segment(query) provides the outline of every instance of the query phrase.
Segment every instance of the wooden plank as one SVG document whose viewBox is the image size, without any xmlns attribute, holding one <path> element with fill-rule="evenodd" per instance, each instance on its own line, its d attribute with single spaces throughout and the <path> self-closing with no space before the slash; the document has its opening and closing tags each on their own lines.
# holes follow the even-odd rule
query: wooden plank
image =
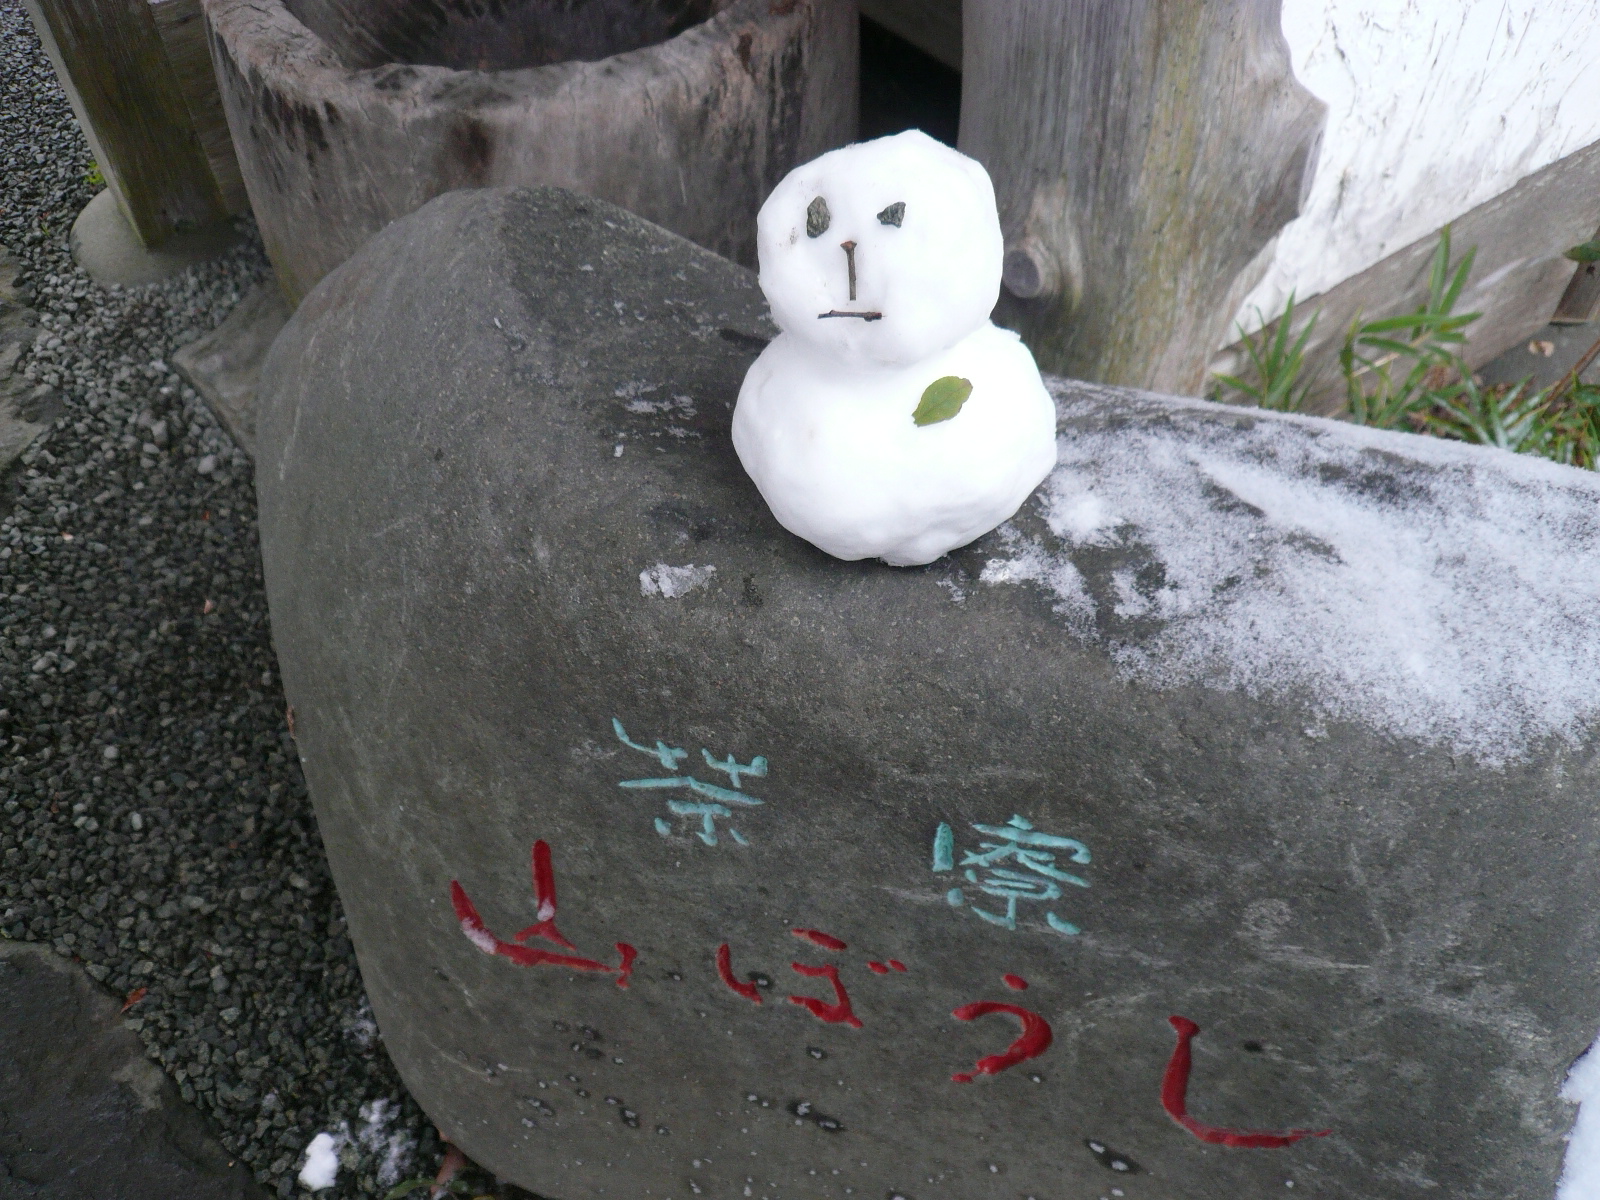
<svg viewBox="0 0 1600 1200">
<path fill-rule="evenodd" d="M 150 11 L 191 120 L 227 210 L 237 216 L 248 212 L 250 207 L 224 113 L 205 34 L 204 20 L 199 0 L 150 0 Z"/>
<path fill-rule="evenodd" d="M 1225 339 L 1241 272 L 1261 269 L 1260 253 L 1299 209 L 1314 164 L 1326 108 L 1294 79 L 1276 0 L 967 0 L 963 16 L 964 67 L 960 146 L 985 164 L 994 180 L 1007 243 L 1006 284 L 998 319 L 1021 331 L 1044 369 L 1074 377 L 1186 394 L 1200 391 L 1213 350 Z"/>
<path fill-rule="evenodd" d="M 962 69 L 962 17 L 961 0 L 861 0 L 861 13 L 917 47 L 937 60 L 958 71 Z"/>
<path fill-rule="evenodd" d="M 1574 276 L 1575 266 L 1562 252 L 1590 237 L 1600 219 L 1600 143 L 1592 144 L 1546 167 L 1452 222 L 1452 250 L 1458 257 L 1476 246 L 1475 264 L 1457 310 L 1484 314 L 1468 328 L 1464 356 L 1470 366 L 1480 366 L 1527 339 L 1547 323 Z M 1306 351 L 1306 371 L 1318 381 L 1311 398 L 1315 411 L 1329 413 L 1343 409 L 1343 383 L 1337 368 L 1337 353 L 1353 320 L 1384 317 L 1414 310 L 1426 297 L 1429 266 L 1438 241 L 1435 233 L 1414 242 L 1326 292 L 1297 303 L 1297 317 L 1302 320 L 1321 310 Z M 1235 342 L 1215 357 L 1211 369 L 1233 372 L 1242 358 L 1242 344 Z"/>
<path fill-rule="evenodd" d="M 176 232 L 203 227 L 226 217 L 227 212 L 145 0 L 24 0 L 27 8 L 109 187 L 134 230 L 147 246 L 155 247 Z"/>
</svg>

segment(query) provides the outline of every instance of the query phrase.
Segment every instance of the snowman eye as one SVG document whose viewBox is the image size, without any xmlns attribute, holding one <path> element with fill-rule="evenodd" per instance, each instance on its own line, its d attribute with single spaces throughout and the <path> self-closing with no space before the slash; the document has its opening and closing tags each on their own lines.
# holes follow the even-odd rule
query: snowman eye
<svg viewBox="0 0 1600 1200">
<path fill-rule="evenodd" d="M 901 227 L 906 207 L 906 203 L 902 201 L 891 204 L 877 214 L 877 219 L 882 225 Z"/>
<path fill-rule="evenodd" d="M 806 211 L 806 231 L 809 238 L 817 238 L 828 229 L 831 221 L 828 205 L 823 197 L 818 196 L 811 201 Z"/>
</svg>

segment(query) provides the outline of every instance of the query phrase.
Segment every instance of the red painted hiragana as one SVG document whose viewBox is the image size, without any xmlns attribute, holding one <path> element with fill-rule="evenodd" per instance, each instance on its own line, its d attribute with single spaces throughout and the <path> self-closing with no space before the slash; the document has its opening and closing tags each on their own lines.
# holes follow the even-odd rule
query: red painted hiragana
<svg viewBox="0 0 1600 1200">
<path fill-rule="evenodd" d="M 719 977 L 723 983 L 737 994 L 758 1005 L 763 1003 L 757 985 L 752 982 L 740 982 L 733 973 L 731 963 L 731 951 L 728 943 L 722 943 L 717 950 L 716 960 Z"/>
<path fill-rule="evenodd" d="M 617 974 L 617 987 L 627 988 L 637 953 L 633 946 L 622 942 L 615 943 L 620 962 L 615 966 L 575 954 L 561 954 L 516 943 L 538 937 L 569 950 L 576 949 L 555 927 L 556 893 L 549 845 L 540 839 L 534 844 L 532 852 L 533 881 L 539 922 L 515 935 L 511 943 L 499 938 L 487 928 L 475 906 L 457 880 L 450 884 L 452 905 L 464 935 L 484 953 L 507 958 L 518 965 L 531 967 L 546 965 L 584 971 Z"/>
<path fill-rule="evenodd" d="M 1169 1016 L 1169 1022 L 1177 1032 L 1177 1043 L 1164 1074 L 1161 1092 L 1162 1107 L 1175 1122 L 1203 1142 L 1231 1147 L 1254 1148 L 1274 1148 L 1286 1146 L 1305 1138 L 1327 1137 L 1332 1130 L 1293 1129 L 1278 1131 L 1244 1130 L 1207 1125 L 1188 1115 L 1186 1100 L 1188 1084 L 1192 1067 L 1191 1043 L 1200 1026 L 1183 1016 Z"/>
<path fill-rule="evenodd" d="M 963 1021 L 971 1021 L 983 1016 L 999 1013 L 1017 1017 L 1022 1025 L 1021 1034 L 1004 1052 L 984 1057 L 978 1061 L 973 1072 L 962 1072 L 951 1075 L 952 1080 L 959 1083 L 973 1082 L 977 1074 L 995 1075 L 1019 1063 L 1043 1054 L 1052 1045 L 1053 1033 L 1049 1024 L 1040 1014 L 1017 1006 L 998 1002 L 983 1001 L 963 1005 L 954 1010 L 952 1015 Z"/>
<path fill-rule="evenodd" d="M 803 1006 L 820 1020 L 828 1023 L 845 1024 L 855 1028 L 862 1028 L 862 1023 L 854 1014 L 850 999 L 840 979 L 837 966 L 830 964 L 816 968 L 794 961 L 790 967 L 797 972 L 808 977 L 826 978 L 832 983 L 836 998 L 831 1004 L 815 997 L 794 995 L 789 996 L 790 1002 Z"/>
</svg>

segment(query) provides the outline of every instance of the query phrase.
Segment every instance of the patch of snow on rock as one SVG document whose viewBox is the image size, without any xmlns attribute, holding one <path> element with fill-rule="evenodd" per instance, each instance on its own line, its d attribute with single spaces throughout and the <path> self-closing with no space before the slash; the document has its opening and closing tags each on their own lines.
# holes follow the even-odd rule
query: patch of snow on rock
<svg viewBox="0 0 1600 1200">
<path fill-rule="evenodd" d="M 1562 1098 L 1578 1104 L 1579 1108 L 1568 1143 L 1563 1172 L 1555 1200 L 1600 1200 L 1600 1038 L 1595 1045 L 1574 1064 L 1561 1091 Z"/>
<path fill-rule="evenodd" d="M 641 571 L 639 577 L 641 593 L 646 596 L 657 596 L 670 599 L 678 597 L 705 586 L 710 582 L 716 571 L 716 567 L 712 565 L 700 566 L 693 564 L 682 566 L 672 566 L 665 563 L 658 563 Z"/>
<path fill-rule="evenodd" d="M 1105 391 L 1052 379 L 1065 419 L 1058 467 L 1017 520 L 1001 530 L 1003 552 L 987 562 L 984 583 L 1041 585 L 1070 633 L 1106 644 L 1125 675 L 1156 686 L 1204 685 L 1305 702 L 1321 717 L 1360 721 L 1494 764 L 1524 756 L 1535 740 L 1555 735 L 1572 740 L 1600 716 L 1600 475 L 1527 456 L 1326 420 Z"/>
</svg>

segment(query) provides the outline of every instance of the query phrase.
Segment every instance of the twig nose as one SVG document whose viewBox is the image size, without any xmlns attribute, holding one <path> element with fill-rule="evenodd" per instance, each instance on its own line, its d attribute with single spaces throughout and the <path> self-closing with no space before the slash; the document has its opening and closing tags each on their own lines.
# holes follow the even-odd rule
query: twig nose
<svg viewBox="0 0 1600 1200">
<path fill-rule="evenodd" d="M 849 294 L 849 301 L 855 301 L 857 297 L 856 270 L 854 255 L 856 244 L 855 240 L 848 240 L 841 243 L 841 247 L 847 254 Z"/>
</svg>

